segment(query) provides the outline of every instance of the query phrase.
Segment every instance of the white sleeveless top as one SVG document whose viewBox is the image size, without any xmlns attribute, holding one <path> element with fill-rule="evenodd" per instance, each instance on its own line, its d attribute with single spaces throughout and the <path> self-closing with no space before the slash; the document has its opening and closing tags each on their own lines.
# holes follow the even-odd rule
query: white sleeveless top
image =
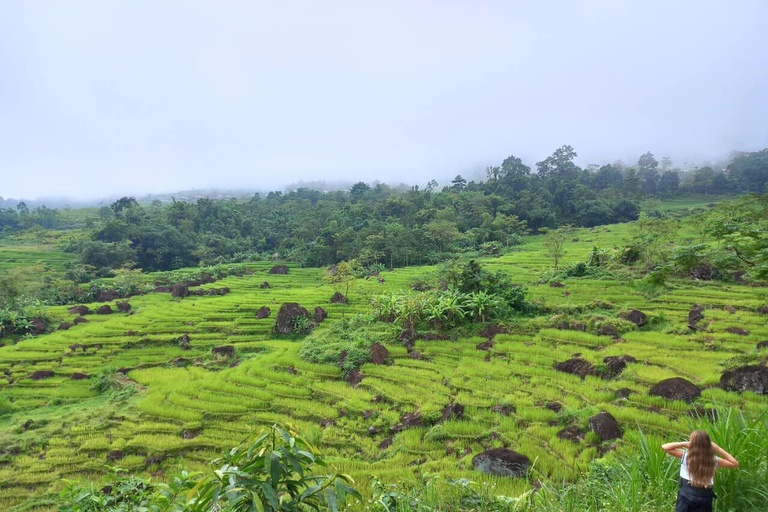
<svg viewBox="0 0 768 512">
<path fill-rule="evenodd" d="M 680 477 L 685 479 L 691 482 L 691 478 L 688 469 L 686 459 L 687 452 L 684 452 L 681 459 Z M 717 469 L 718 465 L 717 463 L 718 459 L 715 455 L 715 469 Z M 714 483 L 714 476 L 709 484 L 710 488 Z"/>
</svg>

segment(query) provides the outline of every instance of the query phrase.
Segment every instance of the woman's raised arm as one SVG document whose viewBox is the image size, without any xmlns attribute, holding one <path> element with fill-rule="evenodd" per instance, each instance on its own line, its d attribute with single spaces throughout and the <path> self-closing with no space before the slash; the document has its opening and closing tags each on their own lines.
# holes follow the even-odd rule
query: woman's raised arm
<svg viewBox="0 0 768 512">
<path fill-rule="evenodd" d="M 661 446 L 663 450 L 669 454 L 678 458 L 681 458 L 684 452 L 681 448 L 688 448 L 690 444 L 689 442 L 674 442 L 670 443 L 666 443 Z"/>
<path fill-rule="evenodd" d="M 739 466 L 739 463 L 733 456 L 713 442 L 712 445 L 713 449 L 723 457 L 718 459 L 718 466 L 722 467 L 731 468 L 735 468 Z"/>
</svg>

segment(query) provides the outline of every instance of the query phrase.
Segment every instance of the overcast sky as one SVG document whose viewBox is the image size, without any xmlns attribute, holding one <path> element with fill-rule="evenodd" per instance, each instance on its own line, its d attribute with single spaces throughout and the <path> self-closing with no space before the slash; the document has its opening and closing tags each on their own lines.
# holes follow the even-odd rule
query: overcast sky
<svg viewBox="0 0 768 512">
<path fill-rule="evenodd" d="M 531 166 L 565 143 L 576 147 L 581 165 L 622 159 L 630 163 L 647 150 L 681 163 L 725 157 L 732 149 L 753 150 L 768 146 L 768 6 L 766 1 L 480 1 L 234 1 L 94 0 L 90 1 L 0 0 L 0 197 L 67 196 L 77 198 L 210 187 L 278 188 L 298 180 L 377 180 L 423 185 L 430 179 L 472 174 L 515 153 Z"/>
</svg>

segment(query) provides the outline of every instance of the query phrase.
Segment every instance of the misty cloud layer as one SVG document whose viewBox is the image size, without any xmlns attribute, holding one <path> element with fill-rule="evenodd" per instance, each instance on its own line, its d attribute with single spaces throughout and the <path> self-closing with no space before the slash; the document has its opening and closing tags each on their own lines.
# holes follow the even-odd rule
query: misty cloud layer
<svg viewBox="0 0 768 512">
<path fill-rule="evenodd" d="M 357 180 L 417 183 L 476 173 L 514 153 L 531 166 L 565 143 L 577 148 L 580 165 L 621 160 L 634 163 L 645 150 L 673 158 L 677 165 L 726 157 L 731 149 L 753 150 L 768 146 L 768 67 L 766 63 L 768 2 L 685 1 L 439 2 L 239 2 L 152 1 L 112 2 L 82 0 L 73 2 L 4 2 L 0 21 L 0 196 L 31 197 L 50 195 L 85 197 L 209 187 L 274 189 L 299 180 Z"/>
</svg>

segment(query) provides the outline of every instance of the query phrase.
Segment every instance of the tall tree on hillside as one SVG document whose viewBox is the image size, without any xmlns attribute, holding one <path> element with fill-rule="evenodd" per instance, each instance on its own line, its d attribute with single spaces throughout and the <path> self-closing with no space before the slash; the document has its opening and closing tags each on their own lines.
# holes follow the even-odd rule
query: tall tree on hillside
<svg viewBox="0 0 768 512">
<path fill-rule="evenodd" d="M 544 160 L 536 163 L 538 175 L 544 179 L 564 177 L 579 168 L 573 163 L 573 159 L 578 156 L 573 147 L 569 145 L 565 145 L 555 150 L 555 152 Z"/>
<path fill-rule="evenodd" d="M 545 236 L 544 244 L 548 255 L 553 259 L 555 272 L 556 270 L 557 272 L 560 259 L 564 256 L 566 252 L 564 248 L 564 244 L 568 235 L 572 228 L 569 224 L 553 230 L 548 230 Z"/>
<path fill-rule="evenodd" d="M 730 163 L 727 168 L 729 179 L 734 185 L 735 190 L 739 192 L 745 192 L 762 193 L 768 191 L 768 148 L 759 151 L 734 154 Z"/>
<path fill-rule="evenodd" d="M 467 181 L 459 173 L 452 181 L 451 189 L 457 192 L 461 192 L 465 189 L 467 185 Z"/>
<path fill-rule="evenodd" d="M 641 190 L 641 185 L 640 180 L 634 168 L 630 168 L 626 170 L 623 180 L 623 192 L 624 196 L 630 199 L 635 199 L 639 197 Z"/>
<path fill-rule="evenodd" d="M 665 170 L 662 174 L 659 180 L 658 189 L 658 193 L 664 196 L 674 196 L 678 191 L 680 183 L 680 178 L 678 170 Z"/>
<path fill-rule="evenodd" d="M 641 188 L 644 193 L 648 195 L 656 195 L 659 177 L 658 168 L 658 162 L 650 151 L 640 157 L 638 161 L 638 174 L 641 184 Z"/>
</svg>

